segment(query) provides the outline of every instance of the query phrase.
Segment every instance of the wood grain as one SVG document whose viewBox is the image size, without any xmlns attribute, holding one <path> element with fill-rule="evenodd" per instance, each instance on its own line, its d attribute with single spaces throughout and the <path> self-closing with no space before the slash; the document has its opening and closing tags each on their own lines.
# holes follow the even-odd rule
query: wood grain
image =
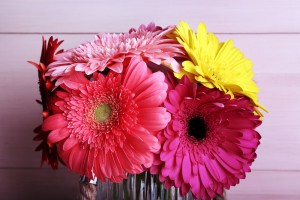
<svg viewBox="0 0 300 200">
<path fill-rule="evenodd" d="M 255 190 L 252 194 L 246 194 L 248 195 L 242 194 L 228 194 L 227 197 L 228 200 L 263 200 L 299 200 L 299 195 L 288 195 L 290 194 L 284 195 L 278 194 L 274 195 L 266 194 L 259 194 L 261 195 L 255 194 Z M 255 184 L 254 182 L 253 184 Z"/>
<path fill-rule="evenodd" d="M 248 174 L 246 180 L 241 180 L 240 184 L 235 187 L 232 187 L 228 192 L 227 190 L 227 195 L 229 200 L 252 199 L 282 199 L 286 200 L 299 199 L 300 194 L 299 185 L 300 171 L 253 171 L 252 173 Z"/>
<path fill-rule="evenodd" d="M 154 21 L 162 26 L 166 26 L 172 24 L 176 24 L 181 20 L 188 21 L 194 28 L 201 21 L 206 22 L 210 30 L 214 32 L 229 33 L 291 33 L 300 32 L 300 3 L 296 0 L 283 1 L 277 0 L 266 0 L 240 1 L 236 0 L 218 1 L 192 0 L 187 2 L 178 0 L 168 0 L 164 1 L 154 0 L 146 0 L 142 1 L 136 0 L 126 1 L 110 0 L 112 1 L 98 0 L 75 1 L 69 0 L 61 0 L 63 1 L 49 0 L 42 1 L 36 0 L 10 0 L 10 1 L 0 1 L 0 11 L 1 15 L 0 22 L 1 32 L 20 33 L 18 32 L 27 33 L 37 32 L 72 33 L 107 32 L 121 32 L 129 30 L 132 27 L 136 27 L 140 24 Z"/>
<path fill-rule="evenodd" d="M 36 200 L 40 199 L 47 200 L 59 199 L 68 200 L 72 200 L 76 199 L 79 193 L 79 184 L 78 186 L 79 177 L 78 175 L 70 172 L 65 169 L 57 170 L 55 171 L 43 169 L 0 169 L 0 177 L 2 181 L 0 185 L 0 189 L 1 199 L 10 200 Z"/>
<path fill-rule="evenodd" d="M 254 64 L 253 69 L 255 73 L 271 73 L 275 74 L 288 73 L 300 73 L 300 66 L 299 68 L 300 58 L 298 48 L 300 45 L 300 34 L 290 35 L 275 34 L 271 35 L 233 34 L 218 34 L 219 40 L 221 41 L 225 41 L 229 39 L 233 39 L 236 47 L 240 49 L 246 56 L 252 60 Z M 38 34 L 39 35 L 26 34 L 28 35 L 20 34 L 13 35 L 9 34 L 0 34 L 0 40 L 3 48 L 0 49 L 0 55 L 4 63 L 13 67 L 2 67 L 1 70 L 8 73 L 17 72 L 22 66 L 28 69 L 22 64 L 29 59 L 35 61 L 39 60 L 41 45 L 41 39 L 42 35 L 46 38 L 50 38 L 49 34 Z M 76 47 L 85 41 L 90 41 L 94 39 L 94 34 L 54 34 L 54 36 L 66 41 L 61 46 L 66 49 Z"/>
<path fill-rule="evenodd" d="M 24 200 L 39 199 L 47 200 L 56 199 L 72 200 L 77 198 L 78 192 L 78 175 L 67 171 L 66 169 L 57 170 L 55 171 L 43 169 L 0 169 L 0 176 L 1 180 L 7 180 L 0 185 L 0 191 L 1 197 L 5 197 L 5 200 L 13 200 L 20 199 Z M 226 192 L 229 200 L 237 200 L 244 199 L 248 200 L 257 199 L 271 199 L 280 200 L 278 199 L 290 200 L 299 199 L 300 193 L 297 182 L 300 178 L 300 171 L 253 171 L 252 173 L 248 174 L 246 179 L 241 181 L 241 183 Z"/>
</svg>

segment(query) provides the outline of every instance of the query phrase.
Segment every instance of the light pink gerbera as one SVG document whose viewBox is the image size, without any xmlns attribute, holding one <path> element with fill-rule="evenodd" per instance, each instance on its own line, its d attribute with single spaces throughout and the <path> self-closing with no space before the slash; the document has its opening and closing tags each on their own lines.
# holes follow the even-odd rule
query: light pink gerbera
<svg viewBox="0 0 300 200">
<path fill-rule="evenodd" d="M 139 54 L 144 60 L 146 62 L 150 61 L 159 65 L 163 62 L 171 66 L 175 71 L 179 72 L 179 66 L 173 57 L 183 55 L 180 45 L 174 40 L 166 37 L 166 34 L 172 31 L 174 27 L 169 27 L 165 29 L 160 28 L 151 22 L 148 26 L 142 25 L 137 29 L 139 30 L 132 29 L 127 33 L 114 34 L 106 33 L 102 33 L 98 34 L 93 42 L 87 42 L 76 48 L 68 50 L 63 53 L 59 54 L 55 57 L 56 62 L 50 65 L 48 71 L 47 75 L 57 80 L 55 85 L 58 86 L 66 81 L 70 75 L 70 72 L 79 71 L 89 75 L 97 71 L 103 71 L 107 68 L 119 73 L 121 73 L 123 69 L 123 65 L 125 58 L 131 57 Z"/>
<path fill-rule="evenodd" d="M 245 172 L 250 172 L 250 166 L 256 157 L 255 151 L 259 143 L 260 135 L 254 129 L 261 124 L 258 116 L 253 114 L 254 109 L 248 99 L 244 97 L 237 98 L 230 100 L 230 95 L 227 95 L 215 89 L 210 89 L 190 82 L 188 78 L 184 76 L 177 85 L 175 80 L 169 82 L 170 87 L 167 98 L 165 102 L 165 106 L 172 116 L 171 120 L 164 132 L 157 136 L 162 144 L 162 148 L 151 169 L 151 173 L 156 174 L 160 173 L 160 180 L 165 182 L 165 187 L 175 186 L 180 188 L 181 195 L 185 195 L 190 189 L 196 198 L 203 199 L 210 199 L 223 193 L 223 188 L 229 189 L 229 187 L 238 184 L 240 179 L 245 178 Z"/>
<path fill-rule="evenodd" d="M 93 173 L 104 182 L 106 178 L 114 182 L 119 182 L 126 177 L 126 172 L 134 174 L 143 172 L 143 167 L 151 167 L 153 160 L 153 152 L 157 152 L 160 148 L 160 144 L 155 136 L 156 132 L 165 128 L 170 119 L 170 115 L 165 108 L 161 106 L 166 97 L 167 85 L 164 81 L 165 77 L 162 72 L 151 73 L 147 67 L 145 62 L 139 57 L 133 57 L 123 73 L 120 74 L 110 71 L 106 77 L 101 74 L 94 74 L 94 80 L 87 83 L 77 89 L 72 89 L 65 87 L 66 91 L 57 92 L 57 96 L 61 99 L 56 102 L 59 111 L 45 120 L 43 124 L 43 130 L 47 130 L 51 131 L 48 138 L 48 143 L 57 143 L 59 155 L 66 164 L 69 169 L 87 177 L 91 178 Z"/>
</svg>

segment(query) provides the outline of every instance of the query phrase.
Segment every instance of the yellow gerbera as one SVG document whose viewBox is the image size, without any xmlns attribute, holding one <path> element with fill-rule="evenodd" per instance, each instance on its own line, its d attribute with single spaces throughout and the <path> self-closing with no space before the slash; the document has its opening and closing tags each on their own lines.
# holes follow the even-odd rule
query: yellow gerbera
<svg viewBox="0 0 300 200">
<path fill-rule="evenodd" d="M 217 37 L 212 33 L 207 33 L 206 26 L 202 23 L 199 24 L 197 34 L 192 30 L 186 22 L 181 21 L 180 26 L 176 26 L 175 31 L 169 36 L 177 39 L 177 40 L 184 48 L 190 60 L 183 61 L 182 65 L 183 67 L 179 73 L 174 73 L 177 78 L 181 78 L 183 75 L 187 75 L 192 80 L 200 83 L 209 88 L 213 88 L 215 87 L 224 92 L 231 95 L 232 99 L 235 96 L 247 96 L 255 106 L 259 107 L 266 111 L 264 107 L 258 103 L 257 93 L 259 90 L 256 84 L 252 79 L 254 75 L 252 68 L 252 63 L 249 59 L 245 58 L 243 54 L 239 49 L 235 48 L 232 40 L 228 40 L 225 42 L 219 42 Z M 255 110 L 261 115 L 262 115 L 257 109 Z"/>
</svg>

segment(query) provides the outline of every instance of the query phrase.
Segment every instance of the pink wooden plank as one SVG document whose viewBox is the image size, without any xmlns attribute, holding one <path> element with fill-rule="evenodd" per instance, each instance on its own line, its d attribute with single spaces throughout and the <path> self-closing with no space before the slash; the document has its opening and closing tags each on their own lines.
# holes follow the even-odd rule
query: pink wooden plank
<svg viewBox="0 0 300 200">
<path fill-rule="evenodd" d="M 49 170 L 23 169 L 0 169 L 0 176 L 2 183 L 0 187 L 1 198 L 6 200 L 25 199 L 41 199 L 45 200 L 56 199 L 62 199 L 66 200 L 76 199 L 78 192 L 78 177 L 76 174 L 69 172 L 64 169 L 55 171 Z M 300 198 L 300 194 L 298 182 L 300 175 L 299 171 L 253 171 L 252 173 L 248 174 L 246 179 L 241 181 L 241 183 L 227 191 L 227 199 L 234 200 L 238 200 L 242 199 L 249 200 L 255 199 L 256 200 L 273 199 L 278 200 L 280 199 L 295 200 Z"/>
<path fill-rule="evenodd" d="M 289 195 L 291 194 L 283 195 L 279 195 L 281 194 L 275 195 L 271 195 L 265 194 L 267 195 L 257 194 L 246 194 L 248 195 L 242 194 L 228 194 L 227 197 L 228 200 L 262 200 L 299 200 L 299 195 Z"/>
<path fill-rule="evenodd" d="M 256 36 L 252 35 L 242 35 L 237 37 L 237 44 L 243 45 L 242 49 L 246 49 L 246 55 L 254 59 L 257 73 L 255 77 L 262 91 L 260 94 L 261 103 L 270 110 L 270 114 L 267 113 L 263 124 L 259 129 L 263 137 L 262 144 L 259 148 L 257 161 L 253 165 L 253 169 L 273 169 L 300 170 L 300 161 L 297 154 L 300 150 L 299 121 L 299 111 L 298 100 L 300 96 L 299 91 L 300 84 L 299 80 L 300 76 L 300 72 L 298 66 L 297 45 L 293 45 L 295 41 L 300 41 L 300 36 L 287 37 L 283 35 L 275 35 L 271 38 L 260 35 Z M 40 53 L 41 39 L 39 35 L 0 35 L 0 41 L 1 45 L 6 48 L 0 48 L 0 58 L 3 64 L 0 70 L 0 88 L 1 92 L 0 103 L 0 108 L 1 112 L 0 119 L 0 167 L 39 167 L 40 155 L 32 151 L 37 144 L 30 140 L 33 136 L 32 129 L 42 121 L 40 115 L 41 107 L 34 102 L 35 98 L 39 98 L 37 80 L 37 74 L 36 69 L 25 62 L 30 59 L 37 61 Z M 66 40 L 64 47 L 69 48 L 78 44 L 83 40 L 88 39 L 92 39 L 93 35 L 57 35 Z M 275 59 L 265 60 L 267 58 L 271 58 L 273 54 L 271 50 L 282 45 L 282 48 L 275 51 L 282 51 L 281 55 Z M 259 51 L 251 51 L 252 45 L 258 40 L 265 45 L 260 45 Z M 288 47 L 295 50 L 288 51 L 282 50 Z M 264 53 L 265 57 L 260 55 Z"/>
<path fill-rule="evenodd" d="M 238 48 L 244 53 L 245 57 L 250 58 L 254 64 L 253 68 L 256 73 L 272 73 L 276 74 L 283 73 L 300 73 L 300 54 L 299 50 L 297 50 L 300 45 L 300 34 L 290 35 L 281 34 L 265 35 L 259 35 L 255 34 L 251 35 L 232 34 L 219 34 L 218 36 L 220 41 L 225 41 L 229 39 L 233 40 L 236 47 Z"/>
<path fill-rule="evenodd" d="M 141 1 L 137 0 L 127 1 L 107 1 L 101 0 L 75 1 L 65 0 L 57 2 L 50 0 L 43 1 L 31 0 L 26 1 L 18 0 L 0 1 L 0 11 L 1 15 L 0 22 L 1 32 L 78 32 L 82 33 L 103 31 L 112 32 L 118 32 L 127 31 L 131 26 L 135 27 L 142 23 L 146 23 L 153 21 L 163 26 L 177 23 L 181 20 L 186 20 L 194 27 L 201 21 L 206 22 L 210 30 L 216 32 L 256 32 L 300 32 L 300 21 L 298 20 L 300 16 L 300 4 L 298 0 L 279 1 L 269 0 L 261 1 L 257 0 L 251 1 L 240 1 L 236 0 L 218 1 L 193 0 L 188 2 L 178 0 L 168 1 L 151 0 Z"/>
<path fill-rule="evenodd" d="M 300 108 L 299 104 L 300 90 L 299 74 L 268 74 L 267 76 L 264 74 L 259 74 L 255 77 L 261 89 L 260 97 L 261 103 L 269 109 L 269 114 L 266 114 L 262 126 L 258 129 L 262 136 L 261 144 L 258 150 L 258 157 L 252 168 L 259 169 L 300 169 L 300 163 L 298 157 L 300 138 L 299 130 Z M 294 167 L 289 167 L 288 165 L 292 166 Z"/>
<path fill-rule="evenodd" d="M 237 47 L 244 53 L 245 57 L 250 58 L 254 64 L 253 68 L 256 73 L 300 73 L 300 69 L 299 65 L 300 61 L 300 55 L 297 47 L 300 46 L 300 35 L 280 35 L 280 34 L 269 36 L 271 35 L 241 35 L 235 34 L 231 35 L 225 34 L 218 34 L 219 40 L 221 41 L 225 41 L 229 39 L 233 39 L 236 47 Z M 0 35 L 0 40 L 5 48 L 0 49 L 1 54 L 0 56 L 4 59 L 2 63 L 8 63 L 14 66 L 13 68 L 6 68 L 0 69 L 5 71 L 18 70 L 17 66 L 29 59 L 38 60 L 41 46 L 41 35 Z M 69 35 L 71 34 L 62 35 L 56 34 L 56 36 L 65 41 L 62 45 L 65 49 L 75 47 L 85 41 L 93 40 L 95 34 L 85 35 Z M 50 35 L 45 35 L 46 39 Z M 10 51 L 11 47 L 15 51 Z"/>
<path fill-rule="evenodd" d="M 51 200 L 56 199 L 72 200 L 77 199 L 79 192 L 78 186 L 79 176 L 64 169 L 55 171 L 49 170 L 25 169 L 0 169 L 0 177 L 2 182 L 0 185 L 0 189 L 1 199 L 9 200 L 24 199 L 24 200 L 35 199 Z"/>
<path fill-rule="evenodd" d="M 299 181 L 300 175 L 300 171 L 254 171 L 247 175 L 246 179 L 241 181 L 237 186 L 231 188 L 227 193 L 228 199 L 232 200 L 247 199 L 263 200 L 264 199 L 287 199 L 289 200 L 300 199 Z"/>
</svg>

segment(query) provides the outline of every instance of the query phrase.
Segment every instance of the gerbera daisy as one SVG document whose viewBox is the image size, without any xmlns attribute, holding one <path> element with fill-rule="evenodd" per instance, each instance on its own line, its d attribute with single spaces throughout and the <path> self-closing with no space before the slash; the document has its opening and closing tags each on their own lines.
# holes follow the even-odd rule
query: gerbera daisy
<svg viewBox="0 0 300 200">
<path fill-rule="evenodd" d="M 144 60 L 146 62 L 150 61 L 159 65 L 163 62 L 174 68 L 174 70 L 179 72 L 179 66 L 173 57 L 182 55 L 181 46 L 174 40 L 166 37 L 166 34 L 173 30 L 173 26 L 163 29 L 157 26 L 153 23 L 151 23 L 147 26 L 141 25 L 138 30 L 132 29 L 127 33 L 114 34 L 106 33 L 100 33 L 93 42 L 87 42 L 74 49 L 71 49 L 54 57 L 57 61 L 50 65 L 47 75 L 48 75 L 57 80 L 56 85 L 57 86 L 67 81 L 71 71 L 79 71 L 89 75 L 97 71 L 103 71 L 107 68 L 119 73 L 121 73 L 123 69 L 123 65 L 125 58 L 131 57 L 139 54 Z"/>
<path fill-rule="evenodd" d="M 151 169 L 151 173 L 160 174 L 160 180 L 165 182 L 165 187 L 175 186 L 180 188 L 181 195 L 185 195 L 190 189 L 194 196 L 200 199 L 210 199 L 223 193 L 223 188 L 229 189 L 229 187 L 238 184 L 240 179 L 245 178 L 245 172 L 250 172 L 250 166 L 256 157 L 255 151 L 259 143 L 260 135 L 254 129 L 261 124 L 259 117 L 253 113 L 254 108 L 250 103 L 248 98 L 242 97 L 230 99 L 230 95 L 225 94 L 217 89 L 211 89 L 189 82 L 191 81 L 184 75 L 177 85 L 172 85 L 176 81 L 169 82 L 170 89 L 167 97 L 165 101 L 165 106 L 171 114 L 171 120 L 165 130 L 157 136 L 162 144 L 161 152 L 154 163 Z"/>
<path fill-rule="evenodd" d="M 57 143 L 59 154 L 66 164 L 69 169 L 90 178 L 92 177 L 92 172 L 100 179 L 104 181 L 106 178 L 114 182 L 119 182 L 126 177 L 126 172 L 134 174 L 143 172 L 143 167 L 151 167 L 153 160 L 153 152 L 157 152 L 160 148 L 160 144 L 155 136 L 156 132 L 165 128 L 170 119 L 170 115 L 165 108 L 161 106 L 166 97 L 167 84 L 164 81 L 164 74 L 160 72 L 151 73 L 147 67 L 146 63 L 139 57 L 133 57 L 124 72 L 120 74 L 110 71 L 106 77 L 101 74 L 94 74 L 93 80 L 75 89 L 71 89 L 65 86 L 66 91 L 56 93 L 59 99 L 55 104 L 59 107 L 59 111 L 45 120 L 43 124 L 43 130 L 51 132 L 48 138 L 48 143 Z"/>
<path fill-rule="evenodd" d="M 63 163 L 59 157 L 58 154 L 57 149 L 55 144 L 51 145 L 49 145 L 47 141 L 50 131 L 43 131 L 41 127 L 41 125 L 40 125 L 34 129 L 34 133 L 38 134 L 32 139 L 35 141 L 41 141 L 39 145 L 35 148 L 35 151 L 42 151 L 41 167 L 44 163 L 48 164 L 53 169 L 57 169 L 58 167 L 58 161 L 61 161 Z"/>
<path fill-rule="evenodd" d="M 182 63 L 183 68 L 182 68 L 180 73 L 175 73 L 176 78 L 180 78 L 184 75 L 188 75 L 192 81 L 199 82 L 209 88 L 216 88 L 228 94 L 233 98 L 233 96 L 246 96 L 251 99 L 252 104 L 259 107 L 266 111 L 264 107 L 258 103 L 257 93 L 259 90 L 256 84 L 252 79 L 254 75 L 252 68 L 252 62 L 248 59 L 244 57 L 242 52 L 235 47 L 232 40 L 227 40 L 225 43 L 219 42 L 217 37 L 212 33 L 208 33 L 204 24 L 200 23 L 198 27 L 197 34 L 192 30 L 186 22 L 181 22 L 179 26 L 176 27 L 174 32 L 169 36 L 176 38 L 178 41 L 184 48 L 189 59 Z M 260 115 L 262 114 L 257 110 Z"/>
<path fill-rule="evenodd" d="M 54 84 L 50 79 L 50 78 L 45 76 L 47 69 L 48 65 L 52 63 L 54 59 L 55 54 L 62 53 L 64 50 L 57 50 L 60 45 L 63 41 L 59 41 L 58 39 L 54 39 L 51 35 L 47 43 L 43 36 L 42 41 L 42 48 L 40 60 L 39 64 L 31 61 L 27 61 L 36 67 L 38 71 L 39 83 L 39 88 L 41 97 L 41 101 L 36 101 L 43 105 L 43 110 L 42 115 L 44 119 L 49 116 L 52 112 L 52 91 Z M 40 124 L 34 131 L 37 135 L 34 138 L 35 141 L 41 141 L 41 143 L 37 146 L 36 151 L 42 151 L 41 167 L 45 161 L 49 165 L 54 169 L 57 169 L 58 163 L 58 156 L 56 146 L 54 145 L 49 146 L 47 142 L 47 138 L 50 132 L 48 131 L 42 131 Z"/>
</svg>

